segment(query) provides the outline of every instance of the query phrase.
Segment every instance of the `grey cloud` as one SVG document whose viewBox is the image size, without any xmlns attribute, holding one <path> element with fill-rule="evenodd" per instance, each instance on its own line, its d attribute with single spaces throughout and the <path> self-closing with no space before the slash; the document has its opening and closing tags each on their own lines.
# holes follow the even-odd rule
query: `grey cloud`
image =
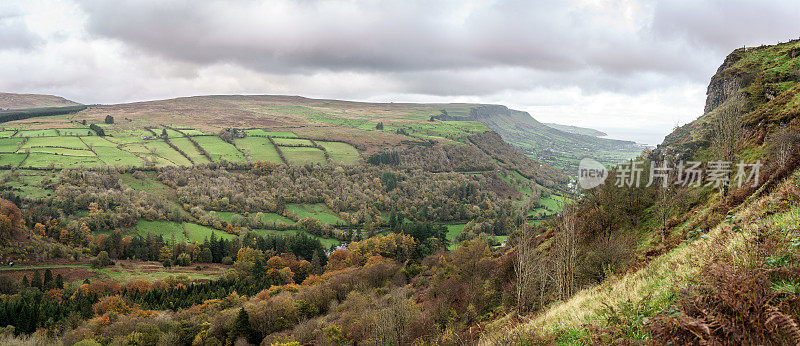
<svg viewBox="0 0 800 346">
<path fill-rule="evenodd" d="M 93 0 L 80 1 L 89 16 L 89 30 L 96 35 L 117 39 L 137 47 L 169 58 L 201 64 L 234 62 L 255 70 L 271 73 L 297 73 L 319 71 L 353 71 L 399 73 L 466 71 L 499 67 L 517 67 L 545 73 L 594 73 L 602 80 L 637 76 L 643 73 L 673 75 L 677 78 L 697 78 L 699 56 L 681 42 L 666 45 L 648 32 L 625 32 L 598 24 L 599 14 L 573 5 L 546 1 L 527 2 L 517 1 L 480 2 L 460 17 L 454 14 L 464 9 L 461 2 L 434 3 L 421 1 L 356 3 L 350 2 L 240 2 L 238 7 L 223 2 L 147 2 L 121 3 Z M 544 83 L 557 82 L 556 78 L 543 80 Z"/>
<path fill-rule="evenodd" d="M 800 1 L 768 1 L 722 0 L 695 1 L 691 0 L 675 0 L 673 1 L 660 1 L 655 8 L 652 29 L 655 34 L 661 37 L 686 40 L 696 47 L 713 49 L 722 54 L 726 54 L 735 49 L 745 45 L 750 46 L 783 42 L 800 37 Z"/>
<path fill-rule="evenodd" d="M 29 49 L 41 42 L 41 38 L 31 32 L 20 16 L 12 10 L 6 8 L 0 7 L 0 51 L 12 49 Z"/>
</svg>

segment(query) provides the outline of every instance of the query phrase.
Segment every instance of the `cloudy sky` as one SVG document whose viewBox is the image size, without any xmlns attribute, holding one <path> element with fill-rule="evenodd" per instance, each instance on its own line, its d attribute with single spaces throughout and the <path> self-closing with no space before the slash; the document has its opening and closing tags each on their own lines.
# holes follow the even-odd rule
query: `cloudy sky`
<svg viewBox="0 0 800 346">
<path fill-rule="evenodd" d="M 288 94 L 312 97 L 385 102 L 467 102 L 498 103 L 530 112 L 537 120 L 598 128 L 616 137 L 654 144 L 675 126 L 701 116 L 708 80 L 729 52 L 738 47 L 777 43 L 800 37 L 800 1 L 684 0 L 666 1 L 608 0 L 540 1 L 308 1 L 180 1 L 146 0 L 128 2 L 100 0 L 0 1 L 0 92 L 57 94 L 83 103 L 115 103 L 204 94 Z"/>
</svg>

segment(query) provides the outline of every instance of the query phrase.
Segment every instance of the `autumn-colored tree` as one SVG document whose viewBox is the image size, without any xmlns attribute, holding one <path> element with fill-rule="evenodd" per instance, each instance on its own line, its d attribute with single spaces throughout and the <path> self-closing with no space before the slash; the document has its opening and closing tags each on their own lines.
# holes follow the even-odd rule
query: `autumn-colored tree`
<svg viewBox="0 0 800 346">
<path fill-rule="evenodd" d="M 100 299 L 93 307 L 93 311 L 98 315 L 102 315 L 108 312 L 113 312 L 119 314 L 126 314 L 130 313 L 132 309 L 124 299 L 118 295 L 114 295 L 112 296 L 107 296 Z"/>
<path fill-rule="evenodd" d="M 36 223 L 34 226 L 34 233 L 41 236 L 45 236 L 46 234 L 46 227 L 44 224 L 40 223 Z"/>
<path fill-rule="evenodd" d="M 0 244 L 8 244 L 19 229 L 21 227 L 22 217 L 20 210 L 14 203 L 4 199 L 0 199 Z"/>
<path fill-rule="evenodd" d="M 172 258 L 172 254 L 169 248 L 166 245 L 160 248 L 158 260 L 159 259 L 160 262 L 166 263 L 167 262 L 171 262 Z"/>
<path fill-rule="evenodd" d="M 389 234 L 372 237 L 359 242 L 354 242 L 349 245 L 348 249 L 356 253 L 359 259 L 359 263 L 363 264 L 367 259 L 373 255 L 378 255 L 396 260 L 402 262 L 410 258 L 416 249 L 416 243 L 412 236 L 406 234 L 390 233 Z"/>
<path fill-rule="evenodd" d="M 59 236 L 59 241 L 64 244 L 68 244 L 72 243 L 72 234 L 66 229 L 62 229 Z"/>
</svg>

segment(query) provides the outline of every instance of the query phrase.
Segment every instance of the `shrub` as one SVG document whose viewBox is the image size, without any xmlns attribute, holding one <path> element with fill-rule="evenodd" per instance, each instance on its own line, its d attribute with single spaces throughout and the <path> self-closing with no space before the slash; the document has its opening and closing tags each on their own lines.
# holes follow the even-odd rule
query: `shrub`
<svg viewBox="0 0 800 346">
<path fill-rule="evenodd" d="M 105 251 L 101 251 L 94 259 L 90 260 L 90 266 L 95 269 L 100 268 L 114 264 L 114 262 L 110 260 L 109 254 Z"/>
</svg>

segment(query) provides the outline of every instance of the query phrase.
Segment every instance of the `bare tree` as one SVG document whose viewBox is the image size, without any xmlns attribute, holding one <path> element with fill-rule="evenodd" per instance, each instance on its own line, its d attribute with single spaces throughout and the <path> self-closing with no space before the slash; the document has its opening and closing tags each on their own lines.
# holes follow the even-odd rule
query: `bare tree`
<svg viewBox="0 0 800 346">
<path fill-rule="evenodd" d="M 523 225 L 520 230 L 521 232 L 519 243 L 516 250 L 516 259 L 514 268 L 516 280 L 515 284 L 517 303 L 517 311 L 519 315 L 525 314 L 530 309 L 533 288 L 535 281 L 536 270 L 535 247 L 533 243 L 533 228 L 527 225 Z"/>
<path fill-rule="evenodd" d="M 792 155 L 794 148 L 800 140 L 800 136 L 790 129 L 785 129 L 774 136 L 771 147 L 771 151 L 776 164 L 779 168 L 785 166 L 789 161 Z"/>
<path fill-rule="evenodd" d="M 723 104 L 716 115 L 711 121 L 712 131 L 712 135 L 711 140 L 712 148 L 717 160 L 730 162 L 734 161 L 740 140 L 743 134 L 743 126 L 741 121 L 741 117 L 744 113 L 744 107 L 745 101 L 742 95 L 738 95 L 732 97 Z M 723 196 L 727 195 L 729 186 L 726 184 L 721 184 Z"/>
<path fill-rule="evenodd" d="M 575 273 L 577 246 L 577 237 L 576 214 L 575 207 L 571 204 L 564 204 L 562 210 L 559 221 L 559 231 L 554 240 L 554 254 L 556 259 L 554 276 L 555 280 L 556 292 L 560 299 L 566 299 L 572 295 L 575 291 Z"/>
</svg>

